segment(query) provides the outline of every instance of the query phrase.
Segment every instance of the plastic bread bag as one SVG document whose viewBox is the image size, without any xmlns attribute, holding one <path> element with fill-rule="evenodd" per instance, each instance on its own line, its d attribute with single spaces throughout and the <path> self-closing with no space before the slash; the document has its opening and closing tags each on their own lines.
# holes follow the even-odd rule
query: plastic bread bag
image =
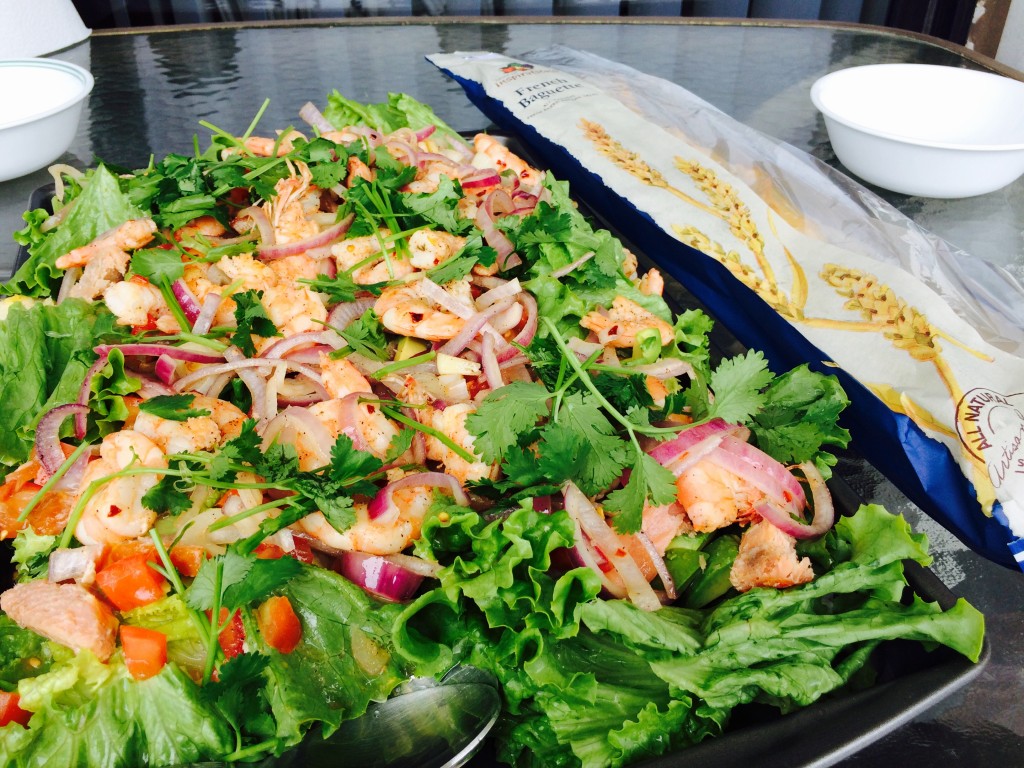
<svg viewBox="0 0 1024 768">
<path fill-rule="evenodd" d="M 1024 290 L 1002 269 L 958 250 L 919 227 L 874 194 L 809 155 L 742 125 L 681 87 L 596 56 L 561 46 L 513 57 L 489 52 L 438 54 L 427 58 L 461 84 L 470 98 L 493 122 L 514 133 L 560 178 L 660 266 L 687 287 L 744 344 L 764 351 L 777 371 L 803 363 L 838 376 L 851 399 L 847 422 L 860 452 L 912 500 L 974 550 L 1004 565 L 1024 568 Z"/>
</svg>

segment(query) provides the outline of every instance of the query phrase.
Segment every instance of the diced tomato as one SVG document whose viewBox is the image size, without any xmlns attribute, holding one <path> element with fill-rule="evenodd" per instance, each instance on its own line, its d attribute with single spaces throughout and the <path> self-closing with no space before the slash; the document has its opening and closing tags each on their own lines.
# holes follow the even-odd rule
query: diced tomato
<svg viewBox="0 0 1024 768">
<path fill-rule="evenodd" d="M 218 636 L 218 642 L 225 657 L 230 660 L 244 652 L 245 630 L 240 611 L 235 611 L 230 620 Z M 221 607 L 219 623 L 223 624 L 228 618 L 228 609 Z M 208 616 L 212 613 L 207 611 Z"/>
<path fill-rule="evenodd" d="M 206 550 L 202 546 L 184 545 L 179 545 L 171 548 L 169 555 L 172 563 L 178 573 L 187 578 L 193 578 L 197 575 L 202 564 L 207 558 Z"/>
<path fill-rule="evenodd" d="M 315 564 L 315 558 L 309 540 L 302 536 L 293 536 L 294 546 L 294 550 L 289 554 L 301 563 L 308 564 Z"/>
<path fill-rule="evenodd" d="M 9 473 L 0 487 L 0 540 L 13 537 L 30 524 L 37 534 L 55 535 L 63 531 L 75 498 L 69 493 L 62 491 L 51 492 L 36 505 L 25 521 L 17 520 L 41 487 L 41 466 L 33 453 L 29 461 Z M 74 447 L 61 443 L 65 457 L 74 451 Z"/>
<path fill-rule="evenodd" d="M 33 713 L 23 710 L 20 706 L 20 695 L 16 692 L 8 692 L 0 691 L 0 728 L 14 722 L 26 728 Z"/>
<path fill-rule="evenodd" d="M 109 563 L 96 574 L 96 583 L 108 601 L 121 611 L 125 611 L 152 603 L 164 596 L 167 584 L 163 576 L 150 566 L 151 556 L 147 553 L 140 553 Z"/>
<path fill-rule="evenodd" d="M 255 556 L 259 559 L 279 559 L 285 556 L 285 552 L 283 548 L 275 544 L 265 542 L 261 542 L 254 551 Z"/>
<path fill-rule="evenodd" d="M 165 634 L 156 630 L 130 625 L 121 625 L 120 630 L 120 637 L 126 666 L 132 677 L 138 680 L 148 679 L 158 674 L 167 662 L 167 638 Z"/>
<path fill-rule="evenodd" d="M 281 596 L 275 596 L 270 598 L 261 605 L 257 611 L 256 617 L 260 633 L 267 645 L 284 654 L 291 653 L 302 639 L 302 626 L 287 597 Z"/>
</svg>

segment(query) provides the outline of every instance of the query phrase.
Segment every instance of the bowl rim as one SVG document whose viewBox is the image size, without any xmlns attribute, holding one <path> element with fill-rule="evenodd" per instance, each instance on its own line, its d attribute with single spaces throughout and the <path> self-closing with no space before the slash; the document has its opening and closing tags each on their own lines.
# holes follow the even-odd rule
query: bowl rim
<svg viewBox="0 0 1024 768">
<path fill-rule="evenodd" d="M 0 68 L 50 69 L 59 71 L 72 76 L 81 86 L 75 94 L 53 106 L 43 111 L 6 122 L 0 121 L 0 130 L 12 128 L 27 124 L 61 112 L 80 102 L 90 94 L 94 86 L 94 78 L 89 71 L 75 64 L 61 60 L 38 57 L 36 58 L 8 59 L 0 59 Z"/>
<path fill-rule="evenodd" d="M 968 77 L 996 77 L 1019 85 L 1024 89 L 1024 82 L 986 71 L 940 65 L 913 63 L 883 63 L 848 67 L 836 70 L 820 77 L 811 85 L 810 98 L 814 106 L 825 116 L 843 125 L 869 135 L 916 146 L 974 152 L 1000 152 L 1024 150 L 1024 141 L 1019 142 L 995 144 L 961 143 L 924 139 L 892 131 L 883 130 L 838 113 L 824 104 L 821 95 L 822 91 L 831 82 L 855 70 L 900 69 L 936 70 L 943 69 L 966 73 Z"/>
</svg>

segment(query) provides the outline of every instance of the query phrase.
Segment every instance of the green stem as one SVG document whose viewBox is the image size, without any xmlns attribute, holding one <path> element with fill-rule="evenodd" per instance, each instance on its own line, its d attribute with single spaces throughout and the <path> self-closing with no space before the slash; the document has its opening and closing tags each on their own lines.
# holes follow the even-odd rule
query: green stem
<svg viewBox="0 0 1024 768">
<path fill-rule="evenodd" d="M 475 464 L 481 460 L 457 444 L 447 436 L 435 429 L 408 417 L 393 408 L 383 407 L 382 409 L 388 417 L 405 425 L 422 432 L 438 440 L 466 461 Z"/>
<path fill-rule="evenodd" d="M 202 684 L 206 685 L 211 679 L 217 656 L 218 643 L 220 628 L 221 593 L 223 584 L 223 560 L 217 558 L 215 570 L 213 596 L 214 596 L 210 619 L 211 631 L 207 639 L 207 655 Z"/>
<path fill-rule="evenodd" d="M 163 574 L 171 584 L 175 592 L 184 600 L 185 588 L 176 569 L 173 564 L 163 543 L 155 529 L 151 529 L 149 533 L 163 565 Z M 200 636 L 201 643 L 209 644 L 209 633 L 212 628 L 209 623 L 205 621 L 199 612 L 186 605 L 187 611 Z"/>
<path fill-rule="evenodd" d="M 171 312 L 174 316 L 181 330 L 186 333 L 190 331 L 192 327 L 171 288 L 170 283 L 166 277 L 159 281 L 159 288 Z"/>
<path fill-rule="evenodd" d="M 269 752 L 274 751 L 279 743 L 276 739 L 272 739 L 240 749 L 224 757 L 224 760 L 228 762 L 234 762 L 243 760 Z"/>
<path fill-rule="evenodd" d="M 61 465 L 32 498 L 22 511 L 17 518 L 18 522 L 24 522 L 33 510 L 52 489 L 90 446 L 89 443 L 83 442 L 69 455 Z"/>
<path fill-rule="evenodd" d="M 431 362 L 436 358 L 436 352 L 431 351 L 400 361 L 396 361 L 390 364 L 383 366 L 376 371 L 370 374 L 372 378 L 379 380 L 383 377 L 415 365 Z"/>
<path fill-rule="evenodd" d="M 293 505 L 294 501 L 290 498 L 284 498 L 270 501 L 250 508 L 231 516 L 222 518 L 211 524 L 208 528 L 208 532 L 213 532 L 225 528 L 238 522 L 265 511 L 285 506 Z"/>
</svg>

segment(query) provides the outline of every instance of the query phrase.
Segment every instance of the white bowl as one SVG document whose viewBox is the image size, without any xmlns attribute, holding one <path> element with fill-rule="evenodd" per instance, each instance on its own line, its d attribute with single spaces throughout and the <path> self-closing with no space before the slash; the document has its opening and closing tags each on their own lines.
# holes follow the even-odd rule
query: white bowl
<svg viewBox="0 0 1024 768">
<path fill-rule="evenodd" d="M 885 189 L 910 195 L 940 198 L 970 197 L 998 190 L 1024 174 L 1024 82 L 985 72 L 943 66 L 912 64 L 884 64 L 847 68 L 822 77 L 812 85 L 811 100 L 824 117 L 831 144 L 839 160 L 854 174 Z"/>
<path fill-rule="evenodd" d="M 88 71 L 76 65 L 57 60 L 39 59 L 0 60 L 0 181 L 16 178 L 47 166 L 67 150 L 76 134 L 84 100 L 92 90 L 94 79 Z"/>
</svg>

